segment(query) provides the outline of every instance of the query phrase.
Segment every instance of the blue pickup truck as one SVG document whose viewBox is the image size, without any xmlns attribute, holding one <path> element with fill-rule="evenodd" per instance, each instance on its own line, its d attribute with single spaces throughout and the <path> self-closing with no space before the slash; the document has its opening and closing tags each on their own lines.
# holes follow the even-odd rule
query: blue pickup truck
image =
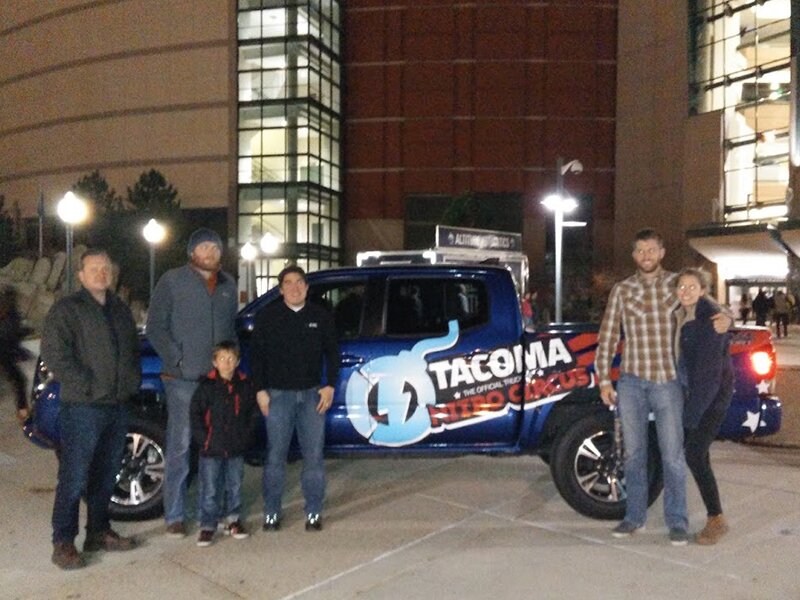
<svg viewBox="0 0 800 600">
<path fill-rule="evenodd" d="M 598 327 L 586 324 L 549 325 L 536 331 L 524 331 L 512 276 L 502 266 L 406 265 L 332 269 L 308 274 L 309 300 L 326 306 L 335 316 L 342 362 L 333 405 L 327 416 L 326 449 L 329 456 L 390 455 L 442 456 L 463 453 L 484 453 L 496 455 L 537 454 L 549 464 L 557 490 L 576 511 L 593 518 L 618 519 L 624 514 L 625 495 L 619 436 L 615 436 L 613 414 L 601 404 L 593 365 Z M 158 357 L 142 337 L 143 380 L 139 394 L 133 399 L 134 414 L 126 453 L 111 507 L 116 518 L 148 518 L 160 515 L 164 460 L 165 405 Z M 737 376 L 735 394 L 720 437 L 736 439 L 772 434 L 780 428 L 781 404 L 771 393 L 776 364 L 769 330 L 752 327 L 733 330 L 732 353 Z M 24 428 L 31 441 L 58 450 L 58 386 L 40 361 L 32 399 L 33 417 Z M 275 288 L 244 308 L 238 316 L 237 328 L 243 352 L 242 367 L 247 370 L 248 348 L 256 312 L 281 298 Z M 650 502 L 655 500 L 663 487 L 657 447 L 653 439 L 650 468 Z M 247 461 L 256 464 L 264 460 L 264 428 L 260 428 Z"/>
</svg>

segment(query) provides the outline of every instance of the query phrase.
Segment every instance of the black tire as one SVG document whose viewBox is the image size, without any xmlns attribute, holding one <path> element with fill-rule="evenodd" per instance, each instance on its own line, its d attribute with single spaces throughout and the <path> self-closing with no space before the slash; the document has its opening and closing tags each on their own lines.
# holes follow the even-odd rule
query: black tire
<svg viewBox="0 0 800 600">
<path fill-rule="evenodd" d="M 111 518 L 117 520 L 142 520 L 159 517 L 163 513 L 163 487 L 165 460 L 165 433 L 163 427 L 158 424 L 133 417 L 130 423 L 122 465 L 110 505 Z"/>
<path fill-rule="evenodd" d="M 616 467 L 613 452 L 613 418 L 610 413 L 597 412 L 586 416 L 565 427 L 556 440 L 553 447 L 551 465 L 552 476 L 559 493 L 570 506 L 582 515 L 596 519 L 621 520 L 625 513 L 624 473 Z M 650 426 L 648 461 L 648 505 L 652 504 L 659 496 L 663 487 L 661 463 L 654 426 Z"/>
</svg>

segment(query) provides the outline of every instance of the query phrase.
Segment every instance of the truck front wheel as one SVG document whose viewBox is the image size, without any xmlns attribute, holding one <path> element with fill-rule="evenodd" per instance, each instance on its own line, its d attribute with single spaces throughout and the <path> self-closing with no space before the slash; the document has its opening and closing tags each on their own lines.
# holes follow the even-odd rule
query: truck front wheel
<svg viewBox="0 0 800 600">
<path fill-rule="evenodd" d="M 123 460 L 109 508 L 111 517 L 116 520 L 134 520 L 154 518 L 162 514 L 163 510 L 162 500 L 165 458 L 164 430 L 159 425 L 142 419 L 134 418 L 130 423 Z"/>
<path fill-rule="evenodd" d="M 560 494 L 573 509 L 586 516 L 598 519 L 619 520 L 624 517 L 626 494 L 624 484 L 624 472 L 617 466 L 614 454 L 614 428 L 612 415 L 598 412 L 585 416 L 564 428 L 553 445 L 551 468 L 552 477 Z M 660 458 L 654 426 L 651 423 L 648 458 L 648 505 L 652 504 L 660 494 L 663 484 Z"/>
</svg>

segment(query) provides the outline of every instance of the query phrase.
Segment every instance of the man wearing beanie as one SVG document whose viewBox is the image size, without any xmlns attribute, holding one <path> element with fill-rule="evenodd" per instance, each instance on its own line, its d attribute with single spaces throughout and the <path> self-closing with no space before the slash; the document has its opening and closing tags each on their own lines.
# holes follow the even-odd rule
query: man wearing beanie
<svg viewBox="0 0 800 600">
<path fill-rule="evenodd" d="M 188 264 L 168 271 L 160 278 L 154 290 L 149 308 L 146 333 L 150 342 L 162 360 L 162 378 L 166 391 L 168 415 L 166 442 L 166 458 L 164 488 L 164 512 L 168 537 L 183 537 L 187 534 L 185 505 L 187 484 L 190 465 L 190 443 L 191 439 L 190 410 L 191 399 L 200 379 L 210 370 L 213 347 L 222 341 L 236 339 L 235 320 L 237 312 L 237 288 L 234 278 L 221 270 L 222 241 L 218 233 L 205 227 L 192 232 L 187 246 Z"/>
</svg>

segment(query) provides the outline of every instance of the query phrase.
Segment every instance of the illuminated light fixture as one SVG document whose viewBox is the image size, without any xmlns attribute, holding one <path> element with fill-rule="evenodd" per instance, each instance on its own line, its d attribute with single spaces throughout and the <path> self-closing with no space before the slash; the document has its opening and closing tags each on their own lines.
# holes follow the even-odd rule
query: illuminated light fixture
<svg viewBox="0 0 800 600">
<path fill-rule="evenodd" d="M 577 159 L 565 163 L 562 157 L 557 158 L 557 193 L 549 195 L 540 203 L 554 213 L 555 245 L 555 323 L 562 323 L 562 246 L 563 242 L 564 214 L 571 212 L 577 208 L 578 203 L 575 199 L 565 195 L 563 179 L 567 171 L 579 174 L 583 171 L 583 164 Z"/>
<path fill-rule="evenodd" d="M 60 219 L 65 223 L 66 229 L 66 257 L 67 267 L 66 290 L 68 294 L 72 292 L 74 276 L 73 256 L 73 229 L 74 225 L 82 223 L 88 216 L 88 205 L 83 199 L 77 196 L 72 191 L 68 191 L 64 196 L 57 204 L 57 213 Z"/>
<path fill-rule="evenodd" d="M 88 205 L 83 199 L 77 196 L 72 191 L 68 191 L 59 202 L 57 206 L 57 213 L 59 217 L 65 224 L 72 225 L 78 224 L 84 221 L 88 215 Z"/>
<path fill-rule="evenodd" d="M 249 242 L 248 242 L 243 245 L 241 249 L 240 254 L 243 260 L 248 261 L 254 261 L 257 255 L 257 250 L 255 246 Z"/>
<path fill-rule="evenodd" d="M 152 298 L 155 281 L 155 246 L 165 239 L 166 232 L 165 228 L 157 221 L 151 218 L 142 230 L 143 235 L 149 246 L 149 298 Z"/>
<path fill-rule="evenodd" d="M 263 235 L 260 241 L 260 246 L 262 251 L 267 254 L 274 254 L 278 249 L 280 243 L 277 237 L 269 232 Z"/>
</svg>

